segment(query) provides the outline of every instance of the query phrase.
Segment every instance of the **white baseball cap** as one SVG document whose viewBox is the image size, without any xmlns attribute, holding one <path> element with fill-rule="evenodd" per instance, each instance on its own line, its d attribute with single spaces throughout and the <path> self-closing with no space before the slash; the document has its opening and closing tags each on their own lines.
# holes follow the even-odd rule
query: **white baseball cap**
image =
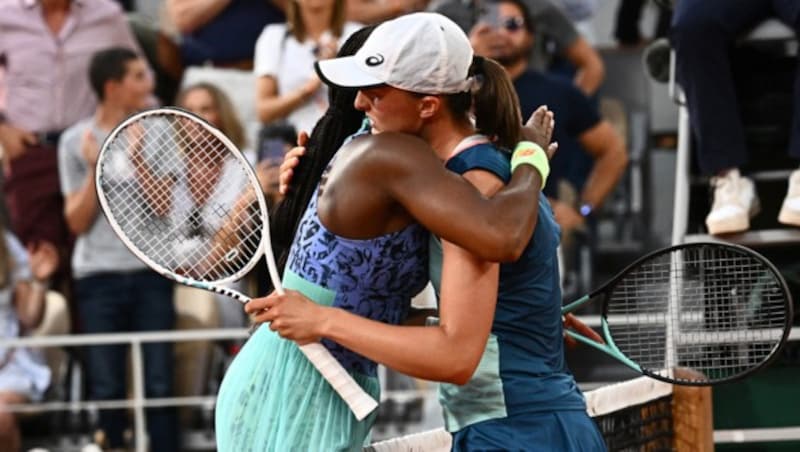
<svg viewBox="0 0 800 452">
<path fill-rule="evenodd" d="M 472 83 L 469 72 L 473 57 L 473 52 L 468 38 L 457 24 L 441 14 L 425 12 L 409 14 L 387 21 L 376 27 L 360 49 L 354 55 L 319 61 L 315 64 L 316 71 L 326 84 L 347 88 L 367 88 L 385 85 L 422 94 L 450 94 L 469 91 Z"/>
</svg>

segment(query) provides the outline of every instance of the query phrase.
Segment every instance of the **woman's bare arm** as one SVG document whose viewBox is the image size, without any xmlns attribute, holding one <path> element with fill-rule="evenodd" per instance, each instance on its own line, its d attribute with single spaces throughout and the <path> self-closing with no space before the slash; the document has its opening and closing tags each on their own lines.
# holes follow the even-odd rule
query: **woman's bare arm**
<svg viewBox="0 0 800 452">
<path fill-rule="evenodd" d="M 58 252 L 55 246 L 49 242 L 43 241 L 28 247 L 29 260 L 33 281 L 18 281 L 14 287 L 14 302 L 21 327 L 26 331 L 35 328 L 40 324 L 44 314 L 44 309 L 48 280 L 55 271 L 58 265 Z"/>
<path fill-rule="evenodd" d="M 325 307 L 312 302 L 298 292 L 290 291 L 281 296 L 274 294 L 267 298 L 255 299 L 246 305 L 247 312 L 256 314 L 255 320 L 259 322 L 270 321 L 270 327 L 286 338 L 305 343 L 326 337 L 356 352 L 401 372 L 415 377 L 464 385 L 472 376 L 482 356 L 491 328 L 496 303 L 499 275 L 499 265 L 481 260 L 469 252 L 451 243 L 443 242 L 443 261 L 439 324 L 434 327 L 406 326 L 390 325 L 365 318 L 338 308 Z M 498 178 L 482 171 L 475 171 L 465 175 L 487 195 L 492 194 L 502 185 Z"/>
<path fill-rule="evenodd" d="M 597 52 L 584 37 L 579 37 L 574 43 L 567 48 L 565 52 L 567 57 L 576 67 L 576 72 L 574 80 L 575 85 L 586 94 L 591 96 L 596 92 L 602 83 L 605 76 L 605 71 L 603 61 Z"/>
<path fill-rule="evenodd" d="M 628 155 L 626 151 L 624 141 L 620 135 L 608 121 L 602 120 L 596 125 L 579 136 L 580 143 L 595 160 L 594 165 L 584 186 L 582 194 L 582 201 L 587 202 L 594 208 L 599 208 L 622 176 L 628 164 Z"/>
<path fill-rule="evenodd" d="M 542 184 L 539 172 L 527 165 L 522 165 L 514 174 L 509 184 L 492 198 L 485 197 L 460 176 L 446 170 L 427 145 L 419 139 L 405 135 L 383 133 L 366 138 L 374 140 L 370 145 L 375 149 L 360 166 L 364 174 L 372 174 L 373 188 L 385 190 L 388 196 L 400 204 L 417 221 L 433 233 L 468 250 L 486 261 L 503 262 L 517 260 L 527 245 L 535 227 L 538 214 L 538 201 Z"/>
<path fill-rule="evenodd" d="M 218 15 L 230 4 L 231 0 L 166 0 L 166 11 L 169 19 L 176 28 L 183 34 L 187 34 L 192 32 L 208 23 Z"/>
<path fill-rule="evenodd" d="M 270 76 L 259 76 L 256 82 L 256 107 L 259 120 L 265 123 L 271 122 L 286 117 L 293 111 L 309 100 L 314 94 L 319 87 L 321 82 L 314 76 L 306 83 L 296 90 L 287 93 L 279 94 L 277 87 L 277 80 Z"/>
</svg>

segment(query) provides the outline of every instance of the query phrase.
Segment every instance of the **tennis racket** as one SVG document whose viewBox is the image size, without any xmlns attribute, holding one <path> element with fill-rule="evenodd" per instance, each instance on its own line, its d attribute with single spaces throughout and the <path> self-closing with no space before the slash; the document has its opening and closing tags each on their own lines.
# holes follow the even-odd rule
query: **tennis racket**
<svg viewBox="0 0 800 452">
<path fill-rule="evenodd" d="M 773 264 L 759 254 L 747 248 L 732 244 L 709 242 L 677 245 L 648 254 L 629 266 L 602 287 L 562 308 L 562 314 L 570 313 L 590 302 L 602 303 L 600 325 L 605 344 L 601 344 L 570 330 L 565 332 L 573 338 L 610 355 L 640 373 L 666 382 L 685 385 L 711 385 L 740 379 L 763 367 L 776 357 L 789 336 L 792 319 L 792 300 L 785 281 Z M 695 369 L 697 373 L 679 372 L 683 368 Z"/>
<path fill-rule="evenodd" d="M 266 203 L 259 183 L 249 163 L 235 145 L 217 129 L 193 114 L 174 108 L 158 108 L 133 115 L 115 128 L 105 140 L 99 154 L 96 169 L 96 186 L 101 207 L 113 229 L 128 248 L 148 266 L 163 276 L 179 283 L 225 295 L 244 303 L 250 301 L 250 297 L 224 286 L 228 282 L 240 279 L 257 263 L 261 254 L 265 254 L 271 280 L 277 292 L 283 293 L 271 247 Z M 364 391 L 322 344 L 316 343 L 298 347 L 349 406 L 357 419 L 361 420 L 377 407 L 377 402 Z"/>
</svg>

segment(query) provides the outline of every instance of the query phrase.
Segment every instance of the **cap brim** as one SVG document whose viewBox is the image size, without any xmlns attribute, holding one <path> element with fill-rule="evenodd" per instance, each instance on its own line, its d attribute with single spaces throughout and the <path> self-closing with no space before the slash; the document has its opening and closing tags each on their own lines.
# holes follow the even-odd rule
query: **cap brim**
<svg viewBox="0 0 800 452">
<path fill-rule="evenodd" d="M 387 83 L 368 74 L 364 73 L 358 65 L 355 56 L 348 56 L 337 58 L 317 61 L 314 66 L 317 73 L 321 80 L 328 85 L 343 88 L 359 89 L 382 86 Z"/>
</svg>

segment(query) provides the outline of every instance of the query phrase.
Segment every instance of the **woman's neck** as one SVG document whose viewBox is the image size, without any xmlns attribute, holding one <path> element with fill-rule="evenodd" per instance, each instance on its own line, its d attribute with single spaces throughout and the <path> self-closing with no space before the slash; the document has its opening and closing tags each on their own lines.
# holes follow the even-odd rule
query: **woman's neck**
<svg viewBox="0 0 800 452">
<path fill-rule="evenodd" d="M 330 29 L 331 18 L 333 13 L 332 9 L 326 9 L 328 10 L 316 11 L 309 11 L 305 10 L 301 11 L 301 16 L 306 32 L 306 37 L 316 42 L 317 42 L 324 33 Z"/>
<path fill-rule="evenodd" d="M 439 159 L 445 161 L 452 156 L 454 149 L 466 138 L 476 133 L 471 124 L 467 123 L 455 123 L 451 121 L 445 121 L 422 133 L 422 138 L 431 146 Z"/>
<path fill-rule="evenodd" d="M 44 20 L 51 32 L 55 35 L 59 34 L 65 23 L 70 10 L 71 0 L 42 0 L 41 2 L 42 12 Z"/>
</svg>

